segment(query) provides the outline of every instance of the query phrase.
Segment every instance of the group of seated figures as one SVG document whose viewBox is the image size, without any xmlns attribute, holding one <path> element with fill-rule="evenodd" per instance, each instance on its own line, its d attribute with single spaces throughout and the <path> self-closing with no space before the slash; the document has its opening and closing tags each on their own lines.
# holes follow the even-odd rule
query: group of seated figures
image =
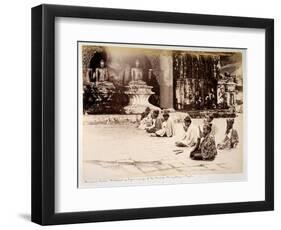
<svg viewBox="0 0 281 230">
<path fill-rule="evenodd" d="M 216 126 L 213 121 L 215 117 L 211 114 L 207 114 L 201 125 L 193 125 L 191 117 L 188 115 L 184 118 L 183 125 L 183 129 L 184 133 L 182 137 L 174 143 L 178 147 L 190 147 L 190 158 L 193 160 L 206 160 L 210 161 L 214 160 L 217 155 L 217 149 L 221 150 L 226 149 L 228 150 L 234 148 L 238 145 L 239 141 L 238 133 L 233 127 L 235 119 L 234 118 L 226 119 L 226 129 L 225 134 L 223 139 L 220 143 L 216 145 L 215 136 L 218 130 Z M 152 134 L 151 136 L 158 137 L 173 137 L 175 134 L 175 126 L 173 121 L 170 115 L 167 111 L 160 112 L 159 110 L 155 110 L 151 111 L 148 107 L 141 116 L 141 120 L 138 128 Z M 174 152 L 178 154 L 184 151 L 179 149 Z"/>
<path fill-rule="evenodd" d="M 151 136 L 164 137 L 171 137 L 175 135 L 175 129 L 173 120 L 170 117 L 170 115 L 167 110 L 160 113 L 160 110 L 156 109 L 152 111 L 148 106 L 145 111 L 142 114 L 140 123 L 138 127 L 140 129 L 146 130 L 146 132 L 151 133 Z"/>
</svg>

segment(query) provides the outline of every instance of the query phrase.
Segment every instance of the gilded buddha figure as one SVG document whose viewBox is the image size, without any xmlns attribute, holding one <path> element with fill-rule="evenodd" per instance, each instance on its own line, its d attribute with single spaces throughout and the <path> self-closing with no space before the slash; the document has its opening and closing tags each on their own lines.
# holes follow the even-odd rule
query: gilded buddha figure
<svg viewBox="0 0 281 230">
<path fill-rule="evenodd" d="M 136 59 L 135 65 L 136 66 L 132 68 L 131 71 L 131 80 L 134 81 L 142 81 L 143 79 L 143 71 L 141 67 L 140 69 L 140 63 L 138 59 Z"/>
<path fill-rule="evenodd" d="M 126 89 L 124 93 L 128 95 L 129 99 L 129 103 L 125 108 L 124 106 L 125 113 L 130 114 L 138 114 L 142 113 L 148 106 L 151 109 L 159 109 L 159 108 L 151 104 L 148 100 L 151 95 L 156 94 L 150 90 L 154 87 L 152 86 L 148 86 L 146 82 L 144 81 L 143 80 L 143 70 L 140 66 L 140 61 L 136 58 L 135 65 L 135 66 L 131 68 L 131 81 L 127 84 L 129 85 L 125 86 Z"/>
<path fill-rule="evenodd" d="M 108 81 L 109 77 L 108 70 L 105 66 L 105 63 L 103 59 L 101 59 L 100 63 L 100 67 L 96 68 L 95 72 L 93 74 L 93 79 L 95 79 L 95 82 L 98 83 Z"/>
</svg>

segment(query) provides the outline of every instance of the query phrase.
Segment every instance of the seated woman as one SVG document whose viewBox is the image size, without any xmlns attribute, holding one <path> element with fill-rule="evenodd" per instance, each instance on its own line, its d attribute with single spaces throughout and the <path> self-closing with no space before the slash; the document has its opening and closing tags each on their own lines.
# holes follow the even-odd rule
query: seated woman
<svg viewBox="0 0 281 230">
<path fill-rule="evenodd" d="M 141 120 L 139 125 L 138 128 L 141 129 L 145 130 L 146 127 L 148 127 L 152 126 L 153 122 L 152 117 L 151 110 L 148 106 L 143 113 L 141 115 Z"/>
<path fill-rule="evenodd" d="M 150 126 L 146 127 L 145 126 L 145 130 L 149 133 L 154 133 L 162 128 L 162 121 L 160 117 L 159 119 L 159 110 L 154 110 L 152 113 L 151 118 L 152 116 L 152 124 Z"/>
<path fill-rule="evenodd" d="M 217 151 L 214 137 L 210 134 L 211 132 L 211 125 L 209 124 L 204 124 L 203 129 L 202 135 L 203 135 L 202 139 L 198 138 L 198 140 L 196 145 L 190 153 L 190 158 L 194 160 L 205 160 L 210 161 L 214 160 L 217 154 Z"/>
<path fill-rule="evenodd" d="M 226 122 L 227 123 L 226 128 L 225 136 L 223 141 L 217 145 L 217 148 L 221 150 L 226 149 L 236 148 L 236 147 L 239 142 L 239 137 L 237 132 L 234 128 L 233 130 L 234 119 L 227 119 Z"/>
<path fill-rule="evenodd" d="M 213 121 L 214 119 L 214 115 L 212 114 L 206 114 L 204 120 L 203 119 L 203 124 L 199 126 L 200 131 L 200 135 L 202 136 L 203 128 L 204 124 L 210 124 L 211 128 L 211 135 L 215 137 L 215 136 L 217 132 L 217 128 Z"/>
<path fill-rule="evenodd" d="M 174 123 L 173 122 L 168 112 L 164 112 L 163 116 L 164 120 L 163 120 L 161 129 L 155 132 L 156 136 L 161 137 L 172 137 L 175 133 Z"/>
<path fill-rule="evenodd" d="M 178 147 L 192 147 L 196 144 L 199 137 L 199 130 L 197 126 L 196 127 L 191 124 L 192 122 L 190 116 L 186 116 L 184 120 L 183 128 L 184 130 L 184 134 L 182 138 L 179 141 L 175 142 L 175 145 Z"/>
</svg>

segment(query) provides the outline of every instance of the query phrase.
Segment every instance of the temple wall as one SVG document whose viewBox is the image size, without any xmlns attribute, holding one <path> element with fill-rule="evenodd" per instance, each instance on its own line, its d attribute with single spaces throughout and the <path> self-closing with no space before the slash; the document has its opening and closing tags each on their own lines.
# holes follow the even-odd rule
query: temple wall
<svg viewBox="0 0 281 230">
<path fill-rule="evenodd" d="M 199 109 L 205 107 L 214 107 L 215 99 L 212 99 L 212 102 L 205 103 L 206 96 L 216 97 L 216 93 L 217 77 L 219 73 L 219 56 L 206 54 L 197 52 L 195 53 L 189 52 L 179 51 L 173 53 L 173 75 L 175 79 L 175 108 L 180 110 L 185 109 Z"/>
</svg>

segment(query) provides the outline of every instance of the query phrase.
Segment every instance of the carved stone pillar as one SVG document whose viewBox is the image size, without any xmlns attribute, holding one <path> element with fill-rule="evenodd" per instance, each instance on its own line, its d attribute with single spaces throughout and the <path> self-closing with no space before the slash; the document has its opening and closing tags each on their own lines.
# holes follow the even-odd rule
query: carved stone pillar
<svg viewBox="0 0 281 230">
<path fill-rule="evenodd" d="M 160 107 L 166 109 L 174 109 L 173 106 L 173 60 L 172 53 L 170 52 L 166 52 L 160 55 L 160 74 L 161 72 L 160 79 Z"/>
</svg>

